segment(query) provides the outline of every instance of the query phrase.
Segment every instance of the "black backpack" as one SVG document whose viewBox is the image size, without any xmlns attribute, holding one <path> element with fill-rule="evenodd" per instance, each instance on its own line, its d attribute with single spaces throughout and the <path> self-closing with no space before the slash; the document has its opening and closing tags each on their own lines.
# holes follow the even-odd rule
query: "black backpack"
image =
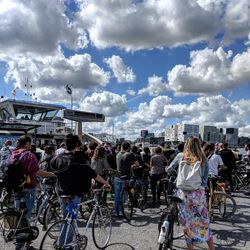
<svg viewBox="0 0 250 250">
<path fill-rule="evenodd" d="M 26 180 L 27 176 L 24 174 L 21 162 L 22 158 L 30 151 L 25 151 L 16 159 L 11 163 L 7 165 L 7 167 L 3 177 L 3 182 L 4 186 L 8 192 L 15 192 L 13 193 L 21 192 L 23 189 L 25 182 L 26 184 Z"/>
</svg>

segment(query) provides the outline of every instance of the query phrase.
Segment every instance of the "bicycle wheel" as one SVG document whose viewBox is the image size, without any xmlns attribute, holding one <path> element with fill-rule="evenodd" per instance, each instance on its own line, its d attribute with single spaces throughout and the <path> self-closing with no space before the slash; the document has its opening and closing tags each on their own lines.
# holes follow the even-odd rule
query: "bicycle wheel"
<svg viewBox="0 0 250 250">
<path fill-rule="evenodd" d="M 168 214 L 164 212 L 162 215 L 158 224 L 158 228 L 159 234 L 158 241 L 159 245 L 158 250 L 163 250 L 172 249 L 173 235 L 173 228 L 172 223 L 170 217 L 172 217 Z M 163 225 L 163 229 L 162 227 Z"/>
<path fill-rule="evenodd" d="M 130 221 L 132 219 L 133 211 L 133 199 L 132 195 L 128 189 L 124 188 L 121 193 L 121 200 L 120 204 L 122 213 L 124 217 L 127 221 Z"/>
<path fill-rule="evenodd" d="M 43 223 L 45 231 L 46 230 L 47 230 L 49 226 L 49 224 L 52 224 L 62 219 L 62 215 L 60 205 L 58 202 L 54 202 L 50 204 L 49 204 L 45 210 L 44 215 Z M 55 238 L 54 236 L 50 231 L 49 235 L 51 238 Z"/>
<path fill-rule="evenodd" d="M 76 234 L 75 227 L 67 221 L 65 220 L 60 220 L 51 225 L 50 227 L 42 239 L 39 250 L 58 249 L 79 249 L 81 248 L 77 248 L 77 239 Z M 50 235 L 54 236 L 52 239 Z"/>
<path fill-rule="evenodd" d="M 145 208 L 146 204 L 145 192 L 143 187 L 140 188 L 140 189 L 136 191 L 135 197 L 138 209 L 139 208 L 142 212 L 144 208 Z"/>
<path fill-rule="evenodd" d="M 27 238 L 29 238 L 30 229 L 28 220 L 26 218 L 22 213 L 15 210 L 10 210 L 5 212 L 0 215 L 0 233 L 3 237 L 0 237 L 0 241 L 1 249 L 6 250 L 14 250 L 16 242 L 23 242 L 27 241 Z M 35 238 L 39 235 L 36 231 L 37 234 Z"/>
<path fill-rule="evenodd" d="M 95 245 L 98 249 L 102 249 L 106 247 L 109 241 L 111 236 L 112 226 L 112 222 L 111 215 L 110 211 L 107 206 L 103 205 L 105 206 L 101 206 L 94 215 L 93 219 L 92 232 L 93 240 Z"/>
<path fill-rule="evenodd" d="M 14 209 L 14 197 L 10 194 L 6 194 L 8 193 L 4 194 L 2 193 L 1 196 L 4 195 L 4 196 L 1 203 L 0 204 L 0 208 L 2 212 L 4 212 L 8 210 Z M 7 191 L 3 190 L 2 192 L 5 192 Z"/>
<path fill-rule="evenodd" d="M 220 217 L 223 218 L 227 218 L 231 216 L 235 213 L 236 209 L 236 203 L 233 197 L 232 197 L 226 193 L 222 192 L 215 192 L 213 196 L 214 204 L 218 206 L 219 214 Z"/>
<path fill-rule="evenodd" d="M 46 203 L 45 206 L 43 200 L 47 198 L 46 197 L 45 194 L 41 194 L 43 195 L 40 195 L 37 201 L 36 208 L 36 216 L 38 216 L 38 220 L 40 224 L 44 224 L 44 214 L 46 206 Z M 42 208 L 40 207 L 43 206 Z M 39 211 L 40 210 L 42 211 Z"/>
</svg>

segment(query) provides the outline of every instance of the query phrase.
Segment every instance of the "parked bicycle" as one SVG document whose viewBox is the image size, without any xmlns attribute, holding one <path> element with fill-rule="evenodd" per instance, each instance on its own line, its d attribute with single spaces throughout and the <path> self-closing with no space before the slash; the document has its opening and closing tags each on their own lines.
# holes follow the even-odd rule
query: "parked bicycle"
<svg viewBox="0 0 250 250">
<path fill-rule="evenodd" d="M 217 215 L 218 218 L 222 218 L 225 219 L 230 217 L 235 213 L 236 209 L 236 203 L 233 197 L 226 193 L 225 190 L 225 185 L 220 183 L 217 183 L 217 178 L 215 181 L 214 179 L 210 177 L 209 180 L 209 189 L 207 193 L 208 197 L 208 207 L 210 220 L 213 221 L 214 219 L 214 215 Z M 218 187 L 221 191 L 216 190 L 215 184 L 219 186 Z M 218 213 L 216 213 L 216 209 L 218 209 Z"/>
<path fill-rule="evenodd" d="M 159 250 L 162 250 L 173 249 L 173 241 L 180 238 L 184 236 L 182 228 L 179 222 L 178 215 L 178 208 L 177 204 L 182 202 L 182 200 L 176 196 L 174 195 L 176 190 L 175 184 L 176 176 L 176 172 L 173 173 L 168 175 L 166 179 L 167 179 L 166 184 L 167 182 L 166 199 L 166 206 L 163 210 L 158 224 L 159 237 L 158 238 Z"/>
<path fill-rule="evenodd" d="M 39 234 L 39 230 L 36 224 L 39 216 L 34 217 L 31 222 L 26 215 L 27 210 L 24 199 L 26 192 L 21 192 L 15 195 L 20 201 L 20 209 L 16 209 L 14 208 L 3 212 L 0 216 L 0 232 L 2 235 L 4 240 L 1 243 L 1 249 L 13 249 L 13 244 L 17 246 L 21 246 L 20 249 L 26 249 L 29 243 L 37 238 Z"/>
<path fill-rule="evenodd" d="M 142 180 L 138 179 L 136 176 L 132 175 L 132 177 L 126 176 L 121 176 L 120 178 L 124 181 L 123 183 L 122 190 L 120 196 L 120 204 L 122 213 L 124 217 L 128 222 L 132 219 L 134 212 L 134 208 L 138 208 L 142 211 L 145 207 L 147 199 L 147 188 L 144 184 Z"/>
<path fill-rule="evenodd" d="M 45 234 L 41 242 L 40 250 L 55 249 L 86 249 L 88 241 L 86 234 L 92 220 L 92 235 L 95 246 L 99 249 L 106 247 L 110 239 L 111 235 L 112 223 L 110 211 L 107 206 L 99 204 L 99 200 L 98 198 L 100 193 L 105 189 L 103 188 L 93 190 L 94 198 L 90 200 L 76 204 L 72 200 L 67 207 L 67 215 L 65 219 L 55 222 L 48 230 Z M 81 234 L 77 224 L 78 220 L 78 213 L 79 207 L 86 204 L 93 204 L 93 209 L 84 229 L 84 232 Z M 63 198 L 73 199 L 71 196 L 64 196 Z M 50 237 L 50 233 L 55 237 L 52 238 Z"/>
</svg>

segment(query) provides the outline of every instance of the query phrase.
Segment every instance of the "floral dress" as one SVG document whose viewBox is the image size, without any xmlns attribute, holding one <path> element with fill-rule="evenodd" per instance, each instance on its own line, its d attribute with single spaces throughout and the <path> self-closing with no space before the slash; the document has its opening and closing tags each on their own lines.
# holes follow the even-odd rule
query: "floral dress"
<svg viewBox="0 0 250 250">
<path fill-rule="evenodd" d="M 177 192 L 178 197 L 179 197 L 184 201 L 178 204 L 180 221 L 184 228 L 185 237 L 187 244 L 199 243 L 203 243 L 207 241 L 212 237 L 212 233 L 209 227 L 209 221 L 207 205 L 205 192 L 204 188 L 199 189 L 191 191 L 183 191 L 179 189 Z"/>
</svg>

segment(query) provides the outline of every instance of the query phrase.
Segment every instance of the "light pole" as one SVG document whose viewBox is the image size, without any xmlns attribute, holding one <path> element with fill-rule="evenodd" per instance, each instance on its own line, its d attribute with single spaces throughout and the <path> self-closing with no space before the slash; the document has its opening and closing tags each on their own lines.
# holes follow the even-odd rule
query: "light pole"
<svg viewBox="0 0 250 250">
<path fill-rule="evenodd" d="M 73 93 L 72 89 L 72 85 L 67 84 L 65 87 L 66 88 L 66 92 L 70 95 L 71 99 L 71 111 L 73 108 L 73 98 L 72 91 Z M 71 119 L 71 132 L 73 132 L 73 122 Z"/>
</svg>

